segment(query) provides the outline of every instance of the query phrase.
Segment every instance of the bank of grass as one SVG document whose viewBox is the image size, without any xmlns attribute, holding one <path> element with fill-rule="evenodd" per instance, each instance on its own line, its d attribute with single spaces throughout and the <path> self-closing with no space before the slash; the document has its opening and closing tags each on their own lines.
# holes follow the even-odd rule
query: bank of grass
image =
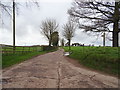
<svg viewBox="0 0 120 90">
<path fill-rule="evenodd" d="M 88 67 L 95 69 L 111 74 L 118 75 L 120 76 L 120 74 L 119 65 L 118 65 L 120 61 L 120 57 L 118 57 L 119 55 L 119 51 L 117 47 L 71 47 L 71 52 L 73 53 L 68 56 L 77 60 L 82 64 Z M 69 48 L 68 47 L 64 47 L 65 51 L 69 51 Z"/>
<path fill-rule="evenodd" d="M 38 55 L 44 54 L 50 52 L 56 51 L 57 49 L 54 50 L 46 51 L 35 52 L 23 53 L 12 53 L 6 54 L 2 54 L 2 67 L 3 69 L 7 67 L 11 66 L 15 64 L 17 64 L 29 59 L 34 57 Z"/>
</svg>

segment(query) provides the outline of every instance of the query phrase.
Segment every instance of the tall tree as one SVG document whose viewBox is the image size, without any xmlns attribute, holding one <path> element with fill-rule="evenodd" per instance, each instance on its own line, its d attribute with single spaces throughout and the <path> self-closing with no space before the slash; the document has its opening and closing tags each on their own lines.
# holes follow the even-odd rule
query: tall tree
<svg viewBox="0 0 120 90">
<path fill-rule="evenodd" d="M 72 37 L 73 37 L 76 29 L 76 25 L 71 21 L 68 21 L 67 23 L 63 25 L 63 30 L 64 28 L 63 35 L 68 41 L 69 49 L 70 50 L 71 49 L 70 46 Z"/>
<path fill-rule="evenodd" d="M 5 24 L 4 21 L 3 17 L 4 19 L 3 15 L 4 17 L 3 12 L 6 16 L 7 15 L 11 17 L 12 6 L 11 8 L 10 3 L 7 3 L 7 5 L 4 1 L 4 4 L 1 0 L 0 2 L 0 27 L 3 28 L 1 27 Z"/>
<path fill-rule="evenodd" d="M 77 22 L 79 24 L 79 28 L 84 29 L 87 33 L 88 31 L 97 32 L 112 32 L 113 38 L 113 47 L 118 47 L 118 34 L 120 31 L 120 2 L 115 2 L 114 0 L 110 1 L 111 2 L 93 0 L 93 2 L 89 2 L 89 0 L 83 1 L 79 0 L 75 0 L 74 5 L 73 3 L 73 7 L 70 7 L 72 8 L 68 10 L 69 15 L 76 20 L 74 21 Z M 112 31 L 111 29 L 112 26 Z"/>
<path fill-rule="evenodd" d="M 61 40 L 61 46 L 64 46 L 65 45 L 65 41 L 63 37 Z"/>
<path fill-rule="evenodd" d="M 16 10 L 17 4 L 15 0 L 12 0 L 12 7 L 10 6 L 11 4 L 7 5 L 4 3 L 0 1 L 0 9 L 1 7 L 3 11 L 4 10 L 6 12 L 8 12 L 6 13 L 14 18 L 12 18 L 13 24 L 13 51 L 15 51 L 15 36 L 16 26 L 15 28 L 16 24 L 16 21 L 15 23 L 16 19 L 15 16 L 16 18 Z M 39 7 L 39 4 L 35 1 L 31 1 L 38 7 Z M 26 7 L 28 4 L 27 5 L 28 1 L 26 1 L 26 2 Z M 11 15 L 11 10 L 13 13 Z"/>
<path fill-rule="evenodd" d="M 42 21 L 40 28 L 41 29 L 41 33 L 47 38 L 49 42 L 49 46 L 51 46 L 52 38 L 52 34 L 57 31 L 58 26 L 59 26 L 56 21 L 57 20 L 51 19 L 47 19 L 44 21 Z"/>
<path fill-rule="evenodd" d="M 52 41 L 51 42 L 53 46 L 58 46 L 59 38 L 58 32 L 56 31 L 57 32 L 53 32 L 52 35 Z"/>
<path fill-rule="evenodd" d="M 8 15 L 11 15 L 11 9 L 12 7 L 11 6 L 1 2 L 0 0 L 0 17 L 2 15 L 2 11 L 3 11 L 7 12 Z M 2 19 L 1 17 L 0 19 Z"/>
</svg>

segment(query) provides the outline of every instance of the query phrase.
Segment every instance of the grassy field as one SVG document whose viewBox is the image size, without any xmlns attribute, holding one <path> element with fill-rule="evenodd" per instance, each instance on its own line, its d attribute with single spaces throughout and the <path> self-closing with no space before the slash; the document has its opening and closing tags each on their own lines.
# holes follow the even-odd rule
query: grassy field
<svg viewBox="0 0 120 90">
<path fill-rule="evenodd" d="M 120 61 L 120 57 L 118 57 L 119 55 L 118 48 L 116 47 L 71 47 L 71 50 L 72 54 L 68 56 L 71 58 L 75 58 L 73 59 L 79 60 L 80 63 L 88 67 L 102 71 L 107 73 L 116 75 L 120 75 L 120 70 L 117 69 L 119 69 L 119 65 L 118 65 Z M 68 47 L 64 47 L 65 51 L 69 51 L 69 48 Z"/>
<path fill-rule="evenodd" d="M 55 51 L 58 49 L 46 51 L 42 51 L 41 47 L 36 47 L 38 48 L 34 47 L 31 48 L 32 52 L 22 52 L 22 49 L 24 47 L 16 47 L 16 51 L 19 50 L 21 50 L 20 52 L 10 53 L 3 53 L 2 56 L 2 68 L 5 68 L 13 65 L 21 62 L 29 59 L 38 55 L 44 54 L 50 52 Z M 23 49 L 27 51 L 29 48 L 30 47 L 26 47 Z M 6 52 L 8 50 L 9 52 L 9 49 L 6 49 Z"/>
</svg>

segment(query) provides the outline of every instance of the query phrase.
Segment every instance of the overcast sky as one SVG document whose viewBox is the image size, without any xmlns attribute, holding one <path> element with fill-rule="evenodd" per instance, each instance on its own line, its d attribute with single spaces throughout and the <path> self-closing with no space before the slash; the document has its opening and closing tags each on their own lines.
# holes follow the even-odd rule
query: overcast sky
<svg viewBox="0 0 120 90">
<path fill-rule="evenodd" d="M 60 38 L 63 38 L 62 33 L 62 25 L 67 22 L 68 18 L 67 10 L 72 6 L 72 0 L 42 0 L 39 2 L 39 6 L 41 7 L 38 8 L 34 6 L 27 8 L 22 4 L 26 2 L 19 2 L 20 4 L 18 13 L 19 13 L 16 17 L 16 45 L 48 45 L 48 41 L 47 40 L 44 36 L 40 34 L 40 27 L 39 29 L 42 20 L 46 20 L 44 19 L 49 18 L 56 19 L 56 20 L 59 24 L 59 32 Z M 0 44 L 7 44 L 12 45 L 12 23 L 7 15 L 5 17 L 5 14 L 2 14 L 4 18 L 5 25 L 0 25 Z M 72 42 L 83 43 L 87 45 L 89 44 L 102 45 L 102 37 L 95 38 L 97 37 L 93 36 L 89 36 L 85 33 L 78 29 L 75 33 L 75 37 L 73 37 Z M 106 40 L 106 45 L 111 45 L 111 41 Z"/>
</svg>

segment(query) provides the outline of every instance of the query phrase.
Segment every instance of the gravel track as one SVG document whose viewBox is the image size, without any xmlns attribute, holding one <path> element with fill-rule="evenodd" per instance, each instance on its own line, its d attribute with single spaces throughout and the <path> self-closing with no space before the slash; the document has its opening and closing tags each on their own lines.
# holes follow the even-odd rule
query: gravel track
<svg viewBox="0 0 120 90">
<path fill-rule="evenodd" d="M 82 67 L 77 67 L 68 61 L 64 55 L 63 54 L 64 51 L 62 49 L 60 50 L 42 55 L 40 55 L 29 60 L 23 62 L 19 64 L 13 66 L 7 69 L 4 69 L 3 72 L 2 77 L 3 75 L 3 85 L 2 83 L 3 88 L 118 88 L 118 78 L 116 77 L 111 76 L 102 74 L 91 70 L 86 69 Z"/>
</svg>

